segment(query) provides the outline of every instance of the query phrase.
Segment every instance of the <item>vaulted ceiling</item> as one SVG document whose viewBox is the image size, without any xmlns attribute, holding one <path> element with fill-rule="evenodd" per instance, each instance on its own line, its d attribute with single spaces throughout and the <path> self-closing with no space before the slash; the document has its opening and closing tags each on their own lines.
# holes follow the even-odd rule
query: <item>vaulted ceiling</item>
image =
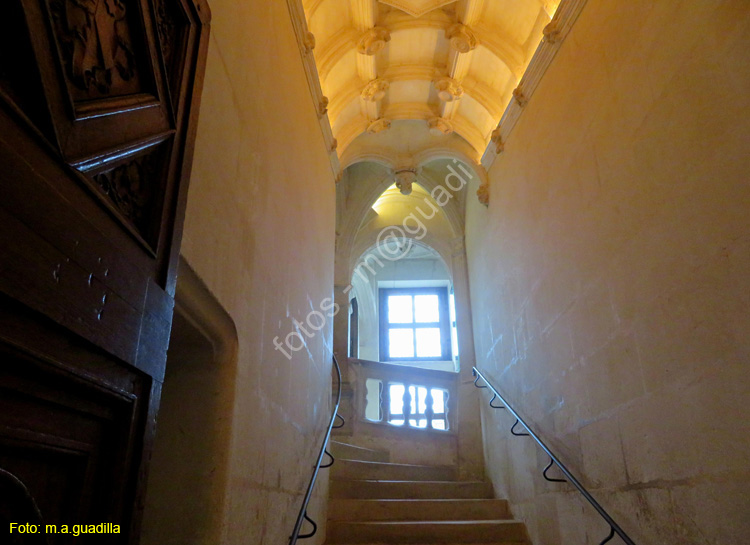
<svg viewBox="0 0 750 545">
<path fill-rule="evenodd" d="M 314 54 L 323 94 L 328 98 L 328 115 L 343 167 L 379 154 L 397 158 L 390 162 L 409 161 L 397 157 L 411 154 L 429 155 L 431 149 L 450 148 L 474 163 L 478 163 L 507 105 L 542 37 L 543 29 L 550 21 L 560 0 L 303 0 L 309 30 L 315 41 Z M 409 123 L 409 130 L 393 130 L 403 123 Z"/>
</svg>

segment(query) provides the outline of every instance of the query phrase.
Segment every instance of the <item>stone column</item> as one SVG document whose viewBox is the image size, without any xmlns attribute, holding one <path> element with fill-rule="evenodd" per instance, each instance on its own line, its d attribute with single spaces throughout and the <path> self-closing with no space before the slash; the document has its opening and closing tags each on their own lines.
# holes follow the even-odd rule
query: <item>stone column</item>
<svg viewBox="0 0 750 545">
<path fill-rule="evenodd" d="M 484 477 L 484 465 L 480 410 L 478 391 L 473 385 L 472 368 L 475 364 L 474 342 L 466 254 L 463 236 L 454 241 L 451 264 L 456 312 L 456 319 L 459 350 L 459 374 L 457 418 L 459 474 L 461 479 L 480 479 Z"/>
<path fill-rule="evenodd" d="M 354 417 L 353 392 L 348 361 L 349 327 L 349 297 L 350 285 L 338 285 L 334 285 L 334 301 L 338 306 L 339 310 L 334 317 L 333 324 L 333 351 L 341 368 L 342 378 L 342 395 L 339 413 L 347 421 L 343 428 L 335 430 L 335 435 L 352 435 Z"/>
<path fill-rule="evenodd" d="M 333 352 L 336 356 L 343 370 L 348 355 L 349 335 L 349 316 L 350 310 L 348 285 L 334 285 L 334 301 L 339 309 L 334 318 L 333 323 Z"/>
</svg>

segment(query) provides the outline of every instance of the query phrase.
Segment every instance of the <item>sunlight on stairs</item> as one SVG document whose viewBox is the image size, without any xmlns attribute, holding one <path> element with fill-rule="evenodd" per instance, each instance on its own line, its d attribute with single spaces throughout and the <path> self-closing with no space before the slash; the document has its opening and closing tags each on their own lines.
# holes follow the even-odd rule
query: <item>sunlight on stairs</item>
<svg viewBox="0 0 750 545">
<path fill-rule="evenodd" d="M 330 446 L 336 459 L 331 476 L 327 544 L 467 544 L 526 545 L 530 543 L 524 523 L 511 519 L 507 502 L 493 498 L 492 486 L 487 482 L 458 480 L 456 466 L 428 466 L 390 463 L 389 452 L 362 448 L 333 441 Z"/>
</svg>

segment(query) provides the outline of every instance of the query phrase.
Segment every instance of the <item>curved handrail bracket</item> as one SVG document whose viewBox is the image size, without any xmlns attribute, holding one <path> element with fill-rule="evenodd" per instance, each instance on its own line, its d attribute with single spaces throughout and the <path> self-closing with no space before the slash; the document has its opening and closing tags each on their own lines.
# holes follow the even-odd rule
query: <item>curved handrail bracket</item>
<svg viewBox="0 0 750 545">
<path fill-rule="evenodd" d="M 510 431 L 514 436 L 519 436 L 517 437 L 525 436 L 529 436 L 529 434 L 525 432 L 519 432 L 515 431 L 516 426 L 520 423 L 519 419 L 517 417 L 515 421 L 515 422 L 511 428 Z"/>
<path fill-rule="evenodd" d="M 615 533 L 615 531 L 614 527 L 610 527 L 610 532 L 608 535 L 599 545 L 603 545 L 610 541 L 614 537 Z"/>
<path fill-rule="evenodd" d="M 341 397 L 341 385 L 342 381 L 341 370 L 335 355 L 333 355 L 333 361 L 338 380 L 336 401 L 334 409 L 328 424 L 325 436 L 322 443 L 314 470 L 308 487 L 292 533 L 289 539 L 289 545 L 295 545 L 298 539 L 305 539 L 314 536 L 317 531 L 317 524 L 307 516 L 307 509 L 317 477 L 318 473 L 320 469 L 330 467 L 335 461 L 332 455 L 327 452 L 327 447 L 333 427 L 342 427 L 344 424 L 344 419 L 338 413 Z M 306 519 L 313 527 L 311 533 L 300 535 L 301 526 Z M 322 466 L 322 460 L 325 455 L 330 456 L 330 463 Z M 337 416 L 343 422 L 338 426 L 333 426 Z"/>
<path fill-rule="evenodd" d="M 320 468 L 327 468 L 332 466 L 335 462 L 335 458 L 326 448 L 325 453 L 329 458 L 329 462 L 324 465 L 321 465 Z"/>
<path fill-rule="evenodd" d="M 303 519 L 307 521 L 311 524 L 313 528 L 312 529 L 309 533 L 297 536 L 298 539 L 307 539 L 313 537 L 317 532 L 317 524 L 310 518 L 309 517 L 306 512 L 305 512 L 303 516 Z"/>
<path fill-rule="evenodd" d="M 340 419 L 340 424 L 334 425 L 332 429 L 339 429 L 343 427 L 345 425 L 346 421 L 344 418 L 344 417 L 337 413 L 335 416 L 335 418 Z"/>
<path fill-rule="evenodd" d="M 557 465 L 568 481 L 575 486 L 584 497 L 596 510 L 599 514 L 609 525 L 611 530 L 610 534 L 600 545 L 607 543 L 617 534 L 626 545 L 636 545 L 633 541 L 570 472 L 566 467 L 551 451 L 541 439 L 526 423 L 487 379 L 477 368 L 473 366 L 472 373 L 475 377 L 474 384 L 477 388 L 489 388 L 493 395 L 490 404 L 493 408 L 500 408 L 491 404 L 495 399 L 499 399 L 516 420 L 511 429 L 511 433 L 516 436 L 529 436 L 534 439 L 550 458 L 550 462 L 543 472 L 544 478 L 551 482 L 566 482 L 566 479 L 557 479 L 548 477 L 547 472 L 553 465 Z M 514 429 L 519 422 L 529 433 L 514 432 Z M 476 383 L 481 378 L 487 386 L 481 386 Z"/>
<path fill-rule="evenodd" d="M 506 408 L 502 405 L 493 405 L 493 401 L 497 398 L 497 395 L 493 395 L 493 397 L 491 398 L 489 403 L 490 407 L 494 408 L 495 409 L 504 409 Z"/>
<path fill-rule="evenodd" d="M 552 482 L 567 482 L 567 480 L 565 479 L 561 479 L 553 478 L 548 476 L 547 473 L 552 466 L 556 462 L 551 458 L 550 457 L 550 461 L 543 471 L 543 476 L 547 481 Z"/>
</svg>

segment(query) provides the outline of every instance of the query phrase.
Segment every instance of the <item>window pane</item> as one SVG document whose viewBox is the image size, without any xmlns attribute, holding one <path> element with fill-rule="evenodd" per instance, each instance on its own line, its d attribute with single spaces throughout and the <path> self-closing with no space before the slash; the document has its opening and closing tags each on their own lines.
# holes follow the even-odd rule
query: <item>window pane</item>
<svg viewBox="0 0 750 545">
<path fill-rule="evenodd" d="M 434 413 L 441 414 L 445 412 L 444 390 L 433 388 L 431 393 L 433 398 L 433 409 Z"/>
<path fill-rule="evenodd" d="M 441 347 L 440 328 L 420 328 L 416 330 L 416 335 L 417 357 L 441 357 L 442 353 Z"/>
<path fill-rule="evenodd" d="M 433 420 L 433 429 L 445 430 L 446 429 L 444 420 Z"/>
<path fill-rule="evenodd" d="M 388 296 L 388 321 L 391 323 L 413 323 L 412 306 L 412 296 L 408 295 L 401 296 Z"/>
<path fill-rule="evenodd" d="M 421 323 L 433 323 L 439 321 L 439 299 L 437 295 L 434 294 L 430 295 L 417 295 L 414 297 L 415 313 L 415 321 Z"/>
<path fill-rule="evenodd" d="M 410 358 L 414 357 L 414 346 L 413 329 L 405 329 L 395 328 L 389 330 L 389 358 Z"/>
<path fill-rule="evenodd" d="M 404 405 L 403 401 L 403 397 L 405 390 L 404 385 L 400 384 L 390 384 L 389 388 L 390 406 L 389 411 L 391 415 L 403 415 L 403 409 Z M 403 423 L 403 418 L 400 422 Z"/>
</svg>

